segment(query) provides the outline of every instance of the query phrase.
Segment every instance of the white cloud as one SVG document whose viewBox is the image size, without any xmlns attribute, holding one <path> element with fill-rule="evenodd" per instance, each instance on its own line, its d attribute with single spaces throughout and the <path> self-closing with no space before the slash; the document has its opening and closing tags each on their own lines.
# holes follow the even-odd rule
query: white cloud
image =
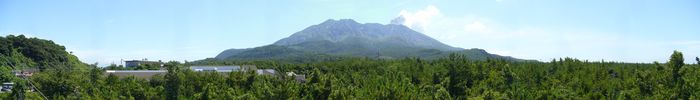
<svg viewBox="0 0 700 100">
<path fill-rule="evenodd" d="M 414 12 L 411 12 L 406 10 L 402 10 L 399 14 L 400 17 L 401 15 L 404 19 L 404 20 L 403 24 L 406 26 L 418 31 L 422 31 L 424 27 L 425 27 L 430 24 L 433 19 L 433 18 L 441 16 L 440 10 L 436 7 L 432 5 L 428 5 L 426 8 L 418 10 Z"/>
</svg>

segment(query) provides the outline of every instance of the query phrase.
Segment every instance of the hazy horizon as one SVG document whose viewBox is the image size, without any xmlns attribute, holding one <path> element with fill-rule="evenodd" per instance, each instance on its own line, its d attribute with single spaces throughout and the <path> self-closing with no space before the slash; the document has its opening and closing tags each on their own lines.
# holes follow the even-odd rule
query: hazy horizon
<svg viewBox="0 0 700 100">
<path fill-rule="evenodd" d="M 138 4 L 133 1 L 84 0 L 55 1 L 45 0 L 35 1 L 9 0 L 0 2 L 0 36 L 23 34 L 27 36 L 51 40 L 66 47 L 67 51 L 71 51 L 84 62 L 89 63 L 97 62 L 103 65 L 113 63 L 118 64 L 121 59 L 127 60 L 136 59 L 190 61 L 214 57 L 223 50 L 234 48 L 249 48 L 271 44 L 309 26 L 317 24 L 329 19 L 352 19 L 362 23 L 376 23 L 387 24 L 396 17 L 405 16 L 404 25 L 451 46 L 463 48 L 481 48 L 491 53 L 518 58 L 548 61 L 554 58 L 568 57 L 596 61 L 603 59 L 607 61 L 639 62 L 650 63 L 654 61 L 665 62 L 674 49 L 683 52 L 687 63 L 692 63 L 696 56 L 700 56 L 700 30 L 696 27 L 700 25 L 700 1 L 686 0 L 652 1 L 623 0 L 619 1 L 596 0 L 588 1 L 546 1 L 498 0 L 454 1 L 420 0 L 398 1 L 375 1 L 371 0 L 349 1 L 314 0 L 286 1 L 142 1 Z"/>
</svg>

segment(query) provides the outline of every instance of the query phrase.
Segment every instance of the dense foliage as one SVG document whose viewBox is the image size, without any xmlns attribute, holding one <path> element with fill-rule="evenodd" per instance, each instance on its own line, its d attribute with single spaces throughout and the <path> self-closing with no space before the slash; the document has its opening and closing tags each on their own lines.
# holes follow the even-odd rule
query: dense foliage
<svg viewBox="0 0 700 100">
<path fill-rule="evenodd" d="M 12 93 L 0 93 L 0 97 L 8 99 L 41 99 L 40 95 L 36 92 L 31 92 L 25 93 L 24 90 L 33 90 L 29 87 L 30 82 L 26 78 L 16 77 L 13 72 L 13 70 L 17 71 L 22 70 L 30 70 L 32 69 L 41 70 L 43 74 L 37 76 L 46 75 L 53 75 L 44 80 L 37 80 L 31 83 L 37 83 L 37 81 L 44 82 L 49 82 L 60 83 L 62 84 L 44 84 L 43 88 L 38 90 L 45 91 L 66 91 L 70 88 L 64 88 L 70 86 L 75 87 L 79 85 L 65 84 L 69 82 L 79 82 L 71 79 L 72 78 L 82 78 L 84 73 L 88 72 L 88 70 L 96 68 L 97 67 L 90 68 L 89 65 L 83 63 L 78 60 L 78 58 L 65 51 L 65 47 L 56 44 L 49 40 L 34 38 L 28 38 L 23 35 L 16 36 L 12 35 L 4 37 L 0 37 L 0 82 L 14 82 L 15 86 Z"/>
<path fill-rule="evenodd" d="M 275 61 L 237 62 L 218 62 L 212 61 L 196 64 L 219 65 L 244 64 L 253 64 L 261 68 L 270 68 L 278 71 L 278 75 L 258 75 L 251 71 L 226 73 L 194 72 L 185 67 L 196 63 L 169 62 L 164 65 L 168 70 L 168 74 L 152 76 L 149 80 L 133 77 L 121 77 L 104 74 L 104 69 L 94 65 L 58 64 L 34 75 L 30 79 L 39 90 L 34 92 L 0 93 L 0 98 L 13 99 L 18 98 L 41 99 L 39 91 L 51 99 L 169 99 L 698 99 L 700 87 L 700 66 L 693 64 L 684 64 L 682 52 L 673 52 L 667 63 L 625 63 L 598 61 L 583 61 L 571 58 L 556 59 L 549 62 L 515 62 L 497 59 L 479 60 L 471 60 L 463 55 L 454 54 L 435 60 L 424 60 L 417 58 L 407 58 L 396 60 L 381 60 L 362 58 L 351 58 L 315 63 L 282 63 Z M 299 82 L 288 76 L 283 72 L 293 72 L 306 75 L 307 82 Z M 36 59 L 31 57 L 13 57 L 13 55 L 2 55 L 11 59 L 11 63 L 20 63 L 18 59 Z M 2 76 L 13 77 L 6 75 L 8 65 L 2 65 Z M 87 66 L 86 69 L 70 69 L 74 66 Z M 25 85 L 26 81 L 8 79 Z"/>
<path fill-rule="evenodd" d="M 3 61 L 0 65 L 5 66 L 11 64 L 17 64 L 17 66 L 24 68 L 32 68 L 45 69 L 56 66 L 60 64 L 71 65 L 77 65 L 73 67 L 87 68 L 85 66 L 81 66 L 82 63 L 74 56 L 65 51 L 65 47 L 58 45 L 53 42 L 49 40 L 40 39 L 36 38 L 28 38 L 23 35 L 15 36 L 11 35 L 4 37 L 0 37 L 0 53 Z M 5 59 L 9 59 L 11 63 L 6 63 Z"/>
</svg>

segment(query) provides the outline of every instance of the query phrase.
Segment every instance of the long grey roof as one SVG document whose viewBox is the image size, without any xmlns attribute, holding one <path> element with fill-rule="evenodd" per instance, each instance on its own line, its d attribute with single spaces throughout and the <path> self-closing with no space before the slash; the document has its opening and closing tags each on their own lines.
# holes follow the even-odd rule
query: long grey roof
<svg viewBox="0 0 700 100">
<path fill-rule="evenodd" d="M 190 69 L 196 71 L 210 70 L 220 72 L 226 72 L 237 71 L 241 70 L 241 67 L 239 66 L 191 66 Z"/>
</svg>

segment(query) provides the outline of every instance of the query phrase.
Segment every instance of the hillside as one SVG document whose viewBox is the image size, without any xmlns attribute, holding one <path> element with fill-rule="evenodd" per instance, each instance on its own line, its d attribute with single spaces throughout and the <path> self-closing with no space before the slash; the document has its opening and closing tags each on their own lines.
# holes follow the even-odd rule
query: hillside
<svg viewBox="0 0 700 100">
<path fill-rule="evenodd" d="M 5 37 L 0 37 L 0 46 L 0 66 L 7 66 L 14 65 L 20 68 L 32 68 L 45 69 L 59 67 L 65 67 L 63 66 L 74 68 L 83 69 L 86 67 L 84 63 L 80 62 L 78 58 L 65 50 L 65 47 L 54 43 L 53 41 L 36 38 L 28 38 L 23 35 L 13 36 L 15 35 L 10 35 Z M 7 63 L 7 59 L 8 60 L 13 63 Z"/>
</svg>

